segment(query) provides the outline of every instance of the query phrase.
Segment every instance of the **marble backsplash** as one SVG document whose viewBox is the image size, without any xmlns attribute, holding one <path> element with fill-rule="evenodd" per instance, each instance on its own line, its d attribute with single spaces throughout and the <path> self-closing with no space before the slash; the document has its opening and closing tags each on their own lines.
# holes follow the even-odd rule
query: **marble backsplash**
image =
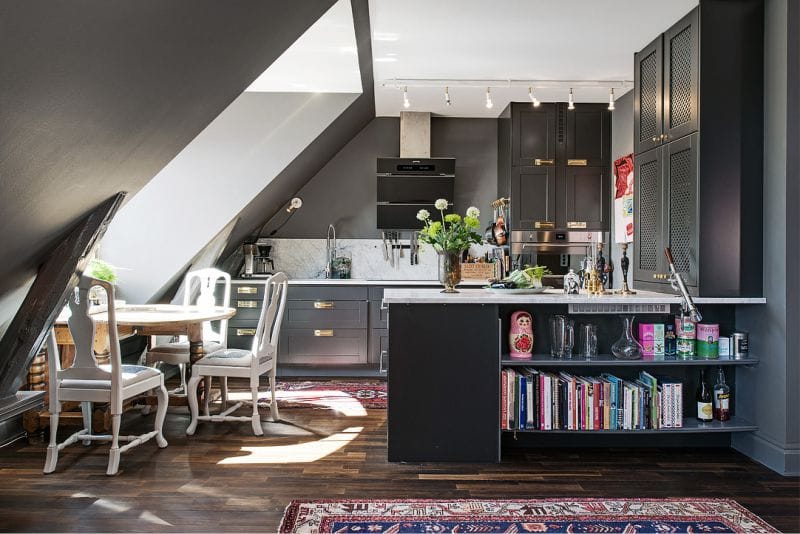
<svg viewBox="0 0 800 534">
<path fill-rule="evenodd" d="M 429 245 L 420 244 L 419 263 L 411 266 L 409 249 L 403 249 L 404 257 L 399 259 L 394 266 L 384 259 L 383 242 L 379 239 L 337 239 L 337 255 L 351 258 L 351 278 L 356 279 L 383 280 L 436 280 L 438 276 L 438 255 Z M 285 272 L 291 279 L 321 279 L 325 277 L 326 255 L 326 239 L 266 239 L 261 242 L 272 246 L 272 256 L 276 270 Z M 473 255 L 483 254 L 487 247 L 473 246 L 470 250 Z M 408 245 L 408 239 L 404 239 L 403 244 Z"/>
</svg>

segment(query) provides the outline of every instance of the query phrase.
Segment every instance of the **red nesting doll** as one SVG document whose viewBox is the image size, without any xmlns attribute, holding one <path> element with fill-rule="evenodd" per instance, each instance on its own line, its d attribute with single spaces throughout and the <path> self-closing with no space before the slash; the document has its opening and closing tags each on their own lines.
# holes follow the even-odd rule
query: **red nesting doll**
<svg viewBox="0 0 800 534">
<path fill-rule="evenodd" d="M 522 311 L 516 311 L 511 316 L 511 324 L 509 334 L 510 359 L 530 359 L 532 354 L 534 338 L 533 333 L 533 324 L 532 317 L 528 312 Z"/>
</svg>

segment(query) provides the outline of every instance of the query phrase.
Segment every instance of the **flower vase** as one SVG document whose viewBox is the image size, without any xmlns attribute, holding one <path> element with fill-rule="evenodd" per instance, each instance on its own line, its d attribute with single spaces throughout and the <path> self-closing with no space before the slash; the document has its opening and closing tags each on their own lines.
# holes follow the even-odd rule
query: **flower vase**
<svg viewBox="0 0 800 534">
<path fill-rule="evenodd" d="M 438 251 L 439 282 L 446 288 L 441 293 L 459 293 L 454 287 L 461 282 L 461 252 Z"/>
</svg>

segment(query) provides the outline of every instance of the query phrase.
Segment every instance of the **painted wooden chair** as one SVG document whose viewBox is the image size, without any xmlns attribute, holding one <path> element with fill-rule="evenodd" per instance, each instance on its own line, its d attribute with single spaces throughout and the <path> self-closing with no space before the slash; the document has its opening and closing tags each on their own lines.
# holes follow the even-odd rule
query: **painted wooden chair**
<svg viewBox="0 0 800 534">
<path fill-rule="evenodd" d="M 93 348 L 95 333 L 95 321 L 89 313 L 88 293 L 94 286 L 99 286 L 106 291 L 109 303 L 114 303 L 114 288 L 108 282 L 82 276 L 74 294 L 69 297 L 70 316 L 68 326 L 75 345 L 75 359 L 71 366 L 62 369 L 54 331 L 50 333 L 46 343 L 49 357 L 49 389 L 50 439 L 43 473 L 50 473 L 55 470 L 60 450 L 79 441 L 88 446 L 93 441 L 111 441 L 107 474 L 114 475 L 118 470 L 121 453 L 154 438 L 161 449 L 167 446 L 162 430 L 167 408 L 168 397 L 162 373 L 156 369 L 144 366 L 122 364 L 115 312 L 113 305 L 107 310 L 110 356 L 108 365 L 98 365 Z M 140 435 L 119 436 L 124 400 L 155 390 L 158 401 L 154 430 Z M 56 442 L 61 404 L 66 401 L 80 401 L 83 415 L 84 428 L 74 433 L 61 443 Z M 95 435 L 92 431 L 92 405 L 96 402 L 109 403 L 112 418 L 111 435 Z M 119 441 L 128 441 L 125 445 L 120 448 Z"/>
<path fill-rule="evenodd" d="M 226 307 L 230 306 L 231 278 L 228 273 L 214 268 L 204 268 L 187 273 L 184 280 L 183 306 L 190 306 L 196 288 L 195 284 L 199 283 L 199 295 L 195 301 L 195 305 L 208 307 L 221 306 Z M 154 346 L 145 353 L 145 363 L 151 366 L 159 362 L 175 365 L 179 367 L 181 386 L 169 394 L 186 393 L 186 366 L 190 361 L 189 341 L 184 339 L 179 341 Z M 227 348 L 227 319 L 219 321 L 219 329 L 215 330 L 210 322 L 204 323 L 203 328 L 203 348 L 206 355 Z M 215 294 L 219 279 L 224 281 L 224 287 L 221 301 L 217 301 Z M 226 396 L 226 383 L 223 379 L 222 388 L 223 400 Z"/>
<path fill-rule="evenodd" d="M 188 384 L 188 397 L 191 414 L 191 421 L 186 433 L 193 436 L 199 421 L 221 422 L 226 421 L 251 421 L 254 434 L 258 436 L 263 435 L 260 418 L 258 401 L 260 376 L 269 373 L 269 384 L 271 392 L 270 410 L 273 422 L 280 419 L 275 396 L 276 378 L 277 348 L 286 301 L 288 280 L 284 273 L 277 273 L 267 279 L 262 308 L 251 350 L 235 349 L 225 349 L 206 356 L 194 363 L 192 367 L 192 376 Z M 204 415 L 199 415 L 199 404 L 196 392 L 199 380 L 204 377 L 208 380 L 212 377 L 231 377 L 248 378 L 252 400 L 243 400 L 215 415 L 209 413 L 209 397 L 205 396 Z M 252 416 L 236 416 L 230 415 L 245 403 L 252 405 Z"/>
</svg>

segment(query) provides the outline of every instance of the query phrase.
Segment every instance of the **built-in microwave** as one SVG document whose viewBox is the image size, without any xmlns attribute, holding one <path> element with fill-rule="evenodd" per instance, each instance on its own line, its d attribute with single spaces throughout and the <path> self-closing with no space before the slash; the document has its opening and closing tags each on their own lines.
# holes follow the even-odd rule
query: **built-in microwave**
<svg viewBox="0 0 800 534">
<path fill-rule="evenodd" d="M 455 158 L 377 158 L 377 228 L 382 229 L 403 230 L 420 228 L 420 222 L 415 218 L 419 210 L 424 209 L 433 212 L 435 200 L 442 198 L 454 202 Z"/>
</svg>

